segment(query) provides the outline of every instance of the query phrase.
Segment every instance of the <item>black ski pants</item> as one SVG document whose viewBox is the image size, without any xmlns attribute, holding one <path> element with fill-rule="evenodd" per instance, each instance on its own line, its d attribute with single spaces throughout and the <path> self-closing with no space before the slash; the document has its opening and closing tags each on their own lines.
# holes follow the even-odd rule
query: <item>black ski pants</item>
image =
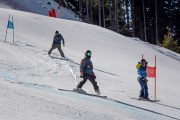
<svg viewBox="0 0 180 120">
<path fill-rule="evenodd" d="M 49 56 L 50 55 L 52 51 L 53 50 L 57 48 L 59 52 L 61 55 L 61 57 L 65 57 L 65 56 L 62 50 L 60 45 L 52 45 L 51 49 L 48 51 Z"/>
<path fill-rule="evenodd" d="M 82 87 L 87 81 L 88 79 L 92 84 L 93 86 L 95 91 L 99 91 L 99 88 L 96 81 L 95 82 L 95 77 L 92 75 L 86 74 L 83 76 L 83 80 L 77 85 L 78 88 L 82 88 Z"/>
</svg>

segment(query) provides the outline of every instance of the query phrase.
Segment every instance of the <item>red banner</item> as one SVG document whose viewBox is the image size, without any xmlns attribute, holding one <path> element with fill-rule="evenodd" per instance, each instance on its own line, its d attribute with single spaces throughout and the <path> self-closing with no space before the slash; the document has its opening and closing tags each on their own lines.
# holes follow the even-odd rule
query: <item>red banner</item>
<svg viewBox="0 0 180 120">
<path fill-rule="evenodd" d="M 146 73 L 147 73 L 147 77 L 155 78 L 156 76 L 156 67 L 151 67 L 147 66 Z"/>
<path fill-rule="evenodd" d="M 48 11 L 48 15 L 51 17 L 55 17 L 56 19 L 56 13 L 55 9 L 52 9 Z"/>
</svg>

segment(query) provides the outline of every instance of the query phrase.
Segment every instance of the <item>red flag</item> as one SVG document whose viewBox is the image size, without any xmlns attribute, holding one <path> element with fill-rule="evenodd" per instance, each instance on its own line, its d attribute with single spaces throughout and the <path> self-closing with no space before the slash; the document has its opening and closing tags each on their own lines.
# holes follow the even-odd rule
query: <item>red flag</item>
<svg viewBox="0 0 180 120">
<path fill-rule="evenodd" d="M 48 11 L 48 15 L 51 17 L 55 17 L 56 19 L 56 13 L 55 9 L 52 9 Z"/>
<path fill-rule="evenodd" d="M 147 77 L 155 78 L 156 76 L 156 67 L 151 67 L 147 66 L 146 73 L 147 73 Z"/>
<path fill-rule="evenodd" d="M 52 11 L 50 10 L 49 9 L 48 14 L 51 18 L 53 15 L 52 16 Z"/>
<path fill-rule="evenodd" d="M 52 11 L 52 17 L 55 17 L 56 19 L 56 13 L 55 9 L 50 10 Z"/>
</svg>

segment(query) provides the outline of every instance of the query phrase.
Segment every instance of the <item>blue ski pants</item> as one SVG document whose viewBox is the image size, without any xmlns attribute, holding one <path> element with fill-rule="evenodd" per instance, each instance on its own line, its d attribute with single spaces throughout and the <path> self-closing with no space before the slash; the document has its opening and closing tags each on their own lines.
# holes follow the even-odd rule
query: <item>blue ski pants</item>
<svg viewBox="0 0 180 120">
<path fill-rule="evenodd" d="M 141 87 L 140 93 L 139 97 L 148 98 L 148 91 L 147 82 L 146 84 L 145 80 L 142 80 L 145 78 L 139 77 L 137 79 Z"/>
</svg>

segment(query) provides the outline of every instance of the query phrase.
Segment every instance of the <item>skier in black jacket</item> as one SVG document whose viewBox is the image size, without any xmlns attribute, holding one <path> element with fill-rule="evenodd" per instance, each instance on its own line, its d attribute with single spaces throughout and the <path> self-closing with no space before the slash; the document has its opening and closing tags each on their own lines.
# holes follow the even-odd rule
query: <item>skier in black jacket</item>
<svg viewBox="0 0 180 120">
<path fill-rule="evenodd" d="M 52 50 L 57 48 L 60 53 L 62 58 L 66 57 L 65 56 L 61 48 L 61 40 L 63 42 L 63 46 L 65 46 L 65 44 L 63 36 L 60 34 L 59 35 L 59 31 L 56 31 L 55 34 L 53 41 L 52 47 L 51 48 L 48 52 L 49 56 L 51 54 Z"/>
<path fill-rule="evenodd" d="M 85 57 L 86 58 L 82 59 L 80 67 L 80 77 L 84 79 L 77 85 L 77 90 L 83 90 L 81 89 L 84 84 L 86 83 L 87 79 L 91 82 L 93 86 L 95 91 L 97 94 L 98 95 L 100 95 L 99 87 L 98 86 L 96 80 L 95 82 L 96 77 L 93 71 L 93 65 L 91 60 L 90 59 L 92 54 L 90 50 L 87 50 L 85 53 Z"/>
</svg>

